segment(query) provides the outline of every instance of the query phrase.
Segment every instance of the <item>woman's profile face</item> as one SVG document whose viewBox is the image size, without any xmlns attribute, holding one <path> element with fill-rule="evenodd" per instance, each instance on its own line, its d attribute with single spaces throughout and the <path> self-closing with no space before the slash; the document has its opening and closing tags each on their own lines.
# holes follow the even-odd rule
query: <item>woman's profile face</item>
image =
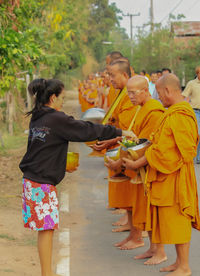
<svg viewBox="0 0 200 276">
<path fill-rule="evenodd" d="M 63 89 L 61 93 L 56 97 L 55 95 L 53 103 L 53 108 L 57 110 L 58 111 L 62 109 L 64 101 L 65 95 L 65 90 Z"/>
</svg>

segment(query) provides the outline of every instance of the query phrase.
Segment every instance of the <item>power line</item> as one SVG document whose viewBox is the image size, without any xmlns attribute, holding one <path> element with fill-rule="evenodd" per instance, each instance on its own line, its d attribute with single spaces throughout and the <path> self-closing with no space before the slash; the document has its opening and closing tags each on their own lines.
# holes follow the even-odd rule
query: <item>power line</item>
<svg viewBox="0 0 200 276">
<path fill-rule="evenodd" d="M 200 0 L 197 0 L 193 3 L 195 4 L 192 4 L 189 8 L 188 10 L 187 8 L 187 13 L 193 9 L 199 1 Z"/>
<path fill-rule="evenodd" d="M 180 0 L 172 10 L 159 22 L 161 23 L 172 13 L 174 13 L 172 12 L 176 10 L 179 5 L 180 7 L 180 5 L 183 1 L 184 0 Z"/>
</svg>

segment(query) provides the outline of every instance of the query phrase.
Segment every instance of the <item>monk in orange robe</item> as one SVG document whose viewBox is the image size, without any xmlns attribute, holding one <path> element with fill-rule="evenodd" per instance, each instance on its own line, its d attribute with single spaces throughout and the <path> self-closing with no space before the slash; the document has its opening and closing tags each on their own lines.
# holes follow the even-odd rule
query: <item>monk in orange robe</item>
<svg viewBox="0 0 200 276">
<path fill-rule="evenodd" d="M 95 107 L 97 104 L 98 98 L 98 94 L 96 86 L 94 82 L 91 82 L 89 87 L 90 87 L 88 92 L 87 93 L 86 97 L 87 105 L 87 109 L 89 109 Z"/>
<path fill-rule="evenodd" d="M 159 126 L 152 136 L 152 145 L 146 151 L 144 156 L 134 162 L 124 158 L 123 164 L 126 168 L 134 170 L 148 164 L 147 168 L 146 183 L 148 202 L 147 207 L 146 230 L 152 230 L 152 243 L 175 244 L 177 256 L 176 263 L 160 270 L 164 272 L 170 272 L 166 276 L 188 276 L 192 274 L 189 264 L 189 251 L 192 226 L 200 231 L 200 223 L 197 188 L 193 159 L 196 155 L 196 151 L 198 142 L 198 130 L 196 118 L 194 112 L 189 103 L 185 102 L 181 92 L 180 80 L 174 75 L 170 73 L 160 78 L 155 85 L 163 105 L 169 109 L 160 117 Z"/>
<path fill-rule="evenodd" d="M 132 130 L 137 136 L 139 138 L 144 138 L 148 139 L 153 131 L 157 129 L 157 123 L 160 117 L 164 113 L 164 108 L 161 103 L 156 100 L 152 99 L 148 89 L 148 82 L 144 77 L 136 76 L 128 80 L 127 86 L 128 94 L 133 105 L 140 105 L 141 108 L 137 114 L 135 121 L 133 125 Z M 146 212 L 147 198 L 144 194 L 144 189 L 142 181 L 141 184 L 130 184 L 130 190 L 127 190 L 127 196 L 125 193 L 124 196 L 126 197 L 131 194 L 132 198 L 131 206 L 120 206 L 121 208 L 126 207 L 128 210 L 129 225 L 131 225 L 131 231 L 128 237 L 121 242 L 114 245 L 123 250 L 126 249 L 134 249 L 145 244 L 142 239 L 142 230 L 145 230 L 144 225 L 146 221 Z M 148 260 L 145 264 L 158 264 L 166 260 L 166 255 L 163 246 L 157 247 L 159 246 L 151 245 L 152 258 Z M 115 161 L 109 159 L 107 167 L 118 169 L 119 166 L 121 166 L 121 160 Z M 131 171 L 126 171 L 128 176 L 134 179 L 136 176 L 135 172 Z M 138 227 L 133 227 L 132 218 L 134 223 Z M 118 192 L 120 194 L 120 188 Z M 116 193 L 116 199 L 118 196 Z M 132 208 L 127 208 L 132 206 Z"/>
<path fill-rule="evenodd" d="M 123 130 L 128 129 L 136 110 L 136 108 L 131 102 L 126 92 L 115 109 L 108 123 L 122 128 Z M 123 90 L 127 83 L 127 82 L 131 75 L 130 72 L 130 64 L 126 61 L 115 60 L 109 67 L 109 73 L 112 85 L 116 89 Z M 123 184 L 109 181 L 109 207 L 113 207 L 117 208 L 121 205 L 126 205 L 128 200 L 128 206 L 131 201 L 131 197 L 129 198 L 124 196 L 124 194 L 127 194 L 128 187 L 130 183 L 125 181 Z M 110 141 L 111 140 L 105 141 L 100 141 L 99 144 L 92 147 L 96 150 L 102 150 L 111 146 L 116 143 L 117 139 Z M 117 203 L 115 195 L 117 193 L 119 196 L 118 190 L 120 189 L 121 194 L 121 198 L 118 198 Z M 120 230 L 129 230 L 130 228 L 127 224 Z M 109 175 L 115 174 L 109 170 Z"/>
</svg>

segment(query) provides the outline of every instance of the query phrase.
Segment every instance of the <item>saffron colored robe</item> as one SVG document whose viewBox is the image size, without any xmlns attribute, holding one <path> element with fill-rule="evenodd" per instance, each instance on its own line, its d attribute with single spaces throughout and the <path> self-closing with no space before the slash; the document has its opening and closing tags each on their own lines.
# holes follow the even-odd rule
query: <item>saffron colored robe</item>
<svg viewBox="0 0 200 276">
<path fill-rule="evenodd" d="M 133 126 L 132 130 L 138 138 L 144 138 L 149 140 L 151 133 L 158 128 L 158 122 L 165 110 L 161 103 L 158 100 L 151 99 L 143 105 L 138 113 Z M 145 226 L 146 216 L 147 198 L 144 193 L 144 187 L 143 183 L 140 184 L 131 184 L 131 188 L 129 192 L 132 196 L 132 200 L 131 204 L 132 210 L 133 225 L 143 231 Z M 136 177 L 134 171 L 126 170 L 126 174 L 132 178 Z"/>
<path fill-rule="evenodd" d="M 125 188 L 123 187 L 123 183 L 115 183 L 115 192 L 116 193 L 112 192 L 112 201 L 119 206 L 114 206 L 116 207 L 127 208 L 125 209 L 133 208 L 133 220 L 138 228 L 144 228 L 144 224 L 146 220 L 146 205 L 147 199 L 144 195 L 144 189 L 143 184 L 133 184 L 128 180 Z M 153 99 L 148 100 L 141 108 L 136 117 L 132 130 L 139 138 L 144 138 L 149 139 L 150 134 L 156 129 L 158 120 L 163 113 L 164 109 L 160 102 Z M 135 172 L 130 170 L 126 170 L 126 175 L 132 178 L 136 176 Z"/>
<path fill-rule="evenodd" d="M 196 151 L 198 142 L 198 129 L 195 115 L 189 103 L 183 102 L 170 106 L 159 120 L 159 127 L 152 137 L 153 144 L 149 147 L 145 153 L 148 162 L 146 180 L 146 185 L 148 190 L 147 194 L 148 198 L 147 215 L 146 230 L 152 230 L 152 242 L 156 243 L 171 244 L 175 244 L 186 243 L 190 241 L 191 233 L 191 225 L 200 231 L 200 223 L 198 201 L 197 187 L 193 159 L 196 155 Z"/>
<path fill-rule="evenodd" d="M 113 122 L 112 124 L 122 129 L 127 130 L 133 118 L 136 111 L 137 107 L 132 104 L 128 96 L 128 94 L 125 94 L 114 111 L 112 115 Z M 113 208 L 124 207 L 122 206 L 127 206 L 126 202 L 128 201 L 131 202 L 131 195 L 128 199 L 125 195 L 127 195 L 129 190 L 130 190 L 130 183 L 129 181 L 125 181 L 118 183 L 109 180 L 108 197 L 109 207 Z M 108 172 L 110 177 L 116 173 L 109 169 Z"/>
</svg>

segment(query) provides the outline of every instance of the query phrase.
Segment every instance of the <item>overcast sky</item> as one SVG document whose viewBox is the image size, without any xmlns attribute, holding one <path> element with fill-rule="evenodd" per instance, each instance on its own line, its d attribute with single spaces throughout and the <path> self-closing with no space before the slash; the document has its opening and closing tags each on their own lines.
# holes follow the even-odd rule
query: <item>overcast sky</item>
<svg viewBox="0 0 200 276">
<path fill-rule="evenodd" d="M 183 14 L 187 17 L 182 20 L 191 21 L 200 21 L 200 0 L 153 0 L 154 8 L 154 17 L 155 23 L 162 22 L 163 25 L 167 23 L 168 16 L 170 12 L 175 15 Z M 109 0 L 109 4 L 115 2 L 118 8 L 125 14 L 129 13 L 134 14 L 140 13 L 140 16 L 133 17 L 133 33 L 137 32 L 136 31 L 136 26 L 141 26 L 149 21 L 150 17 L 149 14 L 150 4 L 150 0 Z M 129 17 L 125 16 L 121 22 L 121 26 L 125 28 L 130 36 L 130 21 Z"/>
</svg>

